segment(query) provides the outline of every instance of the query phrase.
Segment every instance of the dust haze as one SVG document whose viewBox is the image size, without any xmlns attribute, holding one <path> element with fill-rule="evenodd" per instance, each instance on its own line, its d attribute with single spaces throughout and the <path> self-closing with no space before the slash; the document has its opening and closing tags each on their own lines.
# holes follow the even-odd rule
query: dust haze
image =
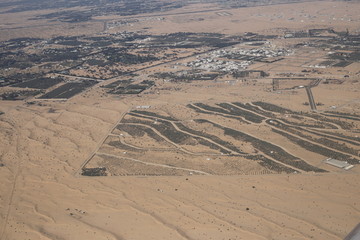
<svg viewBox="0 0 360 240">
<path fill-rule="evenodd" d="M 360 5 L 359 1 L 245 0 L 237 1 L 201 0 L 149 0 L 22 1 L 0 0 L 0 240 L 31 239 L 109 239 L 113 240 L 172 239 L 213 240 L 256 239 L 344 239 L 359 222 L 360 126 Z"/>
</svg>

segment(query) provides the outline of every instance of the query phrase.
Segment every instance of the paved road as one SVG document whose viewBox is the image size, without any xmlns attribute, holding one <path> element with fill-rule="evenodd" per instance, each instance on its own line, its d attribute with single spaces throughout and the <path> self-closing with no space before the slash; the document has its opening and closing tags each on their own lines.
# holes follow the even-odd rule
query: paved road
<svg viewBox="0 0 360 240">
<path fill-rule="evenodd" d="M 308 97 L 310 105 L 312 111 L 316 111 L 317 109 L 316 110 L 316 105 L 311 89 L 311 87 L 305 87 Z"/>
</svg>

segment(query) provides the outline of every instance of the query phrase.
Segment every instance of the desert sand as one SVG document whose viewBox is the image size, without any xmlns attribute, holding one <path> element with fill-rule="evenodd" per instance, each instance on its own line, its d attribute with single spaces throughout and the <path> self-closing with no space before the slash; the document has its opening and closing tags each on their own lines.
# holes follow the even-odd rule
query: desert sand
<svg viewBox="0 0 360 240">
<path fill-rule="evenodd" d="M 301 104 L 306 100 L 305 90 L 298 90 L 294 95 L 287 91 L 280 94 L 270 91 L 271 85 L 266 82 L 255 84 L 216 82 L 170 83 L 158 82 L 158 92 L 122 97 L 107 94 L 97 85 L 66 101 L 28 99 L 27 103 L 34 100 L 37 104 L 28 104 L 24 101 L 0 101 L 0 111 L 6 113 L 0 116 L 0 159 L 4 166 L 0 167 L 0 240 L 32 239 L 106 239 L 110 240 L 175 239 L 210 240 L 229 239 L 343 239 L 360 221 L 360 189 L 358 185 L 360 178 L 359 164 L 347 171 L 328 166 L 320 161 L 321 155 L 308 154 L 310 163 L 330 171 L 326 173 L 306 172 L 302 173 L 258 174 L 251 172 L 233 175 L 189 175 L 182 172 L 177 176 L 114 176 L 88 177 L 80 175 L 81 168 L 86 162 L 102 145 L 104 141 L 127 112 L 139 105 L 149 105 L 162 109 L 198 102 L 210 103 L 267 101 L 280 106 L 299 111 L 308 111 L 309 107 Z M 151 27 L 145 22 L 122 28 L 127 31 L 149 27 L 149 32 L 157 34 L 182 31 L 197 32 L 217 32 L 229 34 L 240 34 L 246 32 L 276 32 L 280 28 L 300 29 L 322 27 L 347 28 L 351 31 L 359 31 L 359 14 L 360 4 L 355 2 L 319 1 L 320 2 L 263 7 L 232 9 L 222 10 L 232 14 L 228 16 L 217 15 L 213 12 L 180 16 L 167 16 L 165 21 Z M 320 85 L 313 89 L 314 95 L 325 105 L 319 108 L 323 110 L 335 105 L 341 106 L 346 110 L 359 113 L 359 84 L 350 81 L 340 85 Z M 0 28 L 3 39 L 20 36 L 20 33 Z M 91 33 L 103 30 L 97 25 L 86 24 L 82 33 Z M 323 14 L 324 21 L 310 20 L 303 16 L 301 11 L 311 15 Z M 301 150 L 291 143 L 284 143 L 288 150 L 296 155 L 301 155 Z M 49 36 L 63 30 L 57 28 L 53 31 L 41 30 L 41 36 Z M 276 65 L 273 73 L 287 71 L 286 66 Z M 353 21 L 338 20 L 345 14 L 352 17 Z M 335 8 L 332 19 L 328 22 L 328 14 Z M 360 71 L 357 67 L 348 68 L 350 72 Z M 284 138 L 272 139 L 280 145 Z M 280 20 L 276 15 L 279 11 L 284 13 Z M 198 18 L 206 19 L 202 21 L 188 20 Z M 24 33 L 28 36 L 39 33 Z M 293 16 L 297 13 L 293 20 L 286 20 Z M 353 132 L 354 138 L 359 133 Z"/>
<path fill-rule="evenodd" d="M 357 183 L 359 179 L 359 171 L 321 174 L 297 174 L 233 176 L 208 176 L 108 177 L 90 178 L 76 175 L 78 168 L 101 139 L 127 108 L 123 101 L 111 99 L 86 100 L 79 96 L 65 103 L 48 103 L 46 107 L 29 107 L 22 105 L 5 104 L 7 116 L 2 118 L 2 158 L 7 165 L 1 169 L 2 239 L 9 239 L 311 239 L 341 239 L 355 226 L 359 219 L 359 211 L 358 200 L 360 193 Z M 48 109 L 55 109 L 54 113 L 48 113 Z"/>
</svg>

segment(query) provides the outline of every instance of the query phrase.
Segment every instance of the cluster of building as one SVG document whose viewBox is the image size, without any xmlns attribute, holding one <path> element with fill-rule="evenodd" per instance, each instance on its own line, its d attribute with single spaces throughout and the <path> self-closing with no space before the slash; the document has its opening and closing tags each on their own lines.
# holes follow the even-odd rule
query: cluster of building
<svg viewBox="0 0 360 240">
<path fill-rule="evenodd" d="M 117 27 L 125 25 L 128 25 L 133 26 L 133 24 L 141 22 L 159 21 L 163 21 L 166 19 L 163 17 L 145 17 L 147 18 L 129 19 L 122 19 L 117 21 L 107 22 L 105 24 L 105 29 L 108 30 Z"/>
<path fill-rule="evenodd" d="M 185 66 L 197 69 L 200 69 L 208 71 L 216 71 L 229 72 L 245 69 L 251 64 L 252 64 L 252 61 L 240 61 L 242 62 L 234 61 L 229 61 L 217 59 L 214 57 L 207 57 L 205 58 L 199 58 L 196 60 L 191 62 L 185 63 Z"/>
<path fill-rule="evenodd" d="M 211 55 L 221 57 L 226 56 L 228 57 L 232 55 L 235 56 L 250 56 L 259 57 L 270 58 L 274 57 L 287 56 L 292 54 L 293 52 L 290 50 L 282 48 L 276 48 L 272 46 L 263 46 L 265 47 L 250 49 L 240 49 L 236 48 L 230 49 L 224 49 L 213 51 Z"/>
<path fill-rule="evenodd" d="M 264 46 L 264 47 L 252 49 L 239 49 L 235 48 L 229 49 L 222 49 L 213 51 L 205 57 L 198 56 L 196 60 L 191 62 L 183 64 L 188 67 L 210 71 L 234 72 L 235 71 L 247 69 L 248 66 L 252 64 L 254 60 L 265 58 L 273 58 L 292 54 L 292 51 L 282 48 L 271 48 L 268 46 Z M 233 59 L 235 60 L 224 60 L 224 58 Z"/>
</svg>

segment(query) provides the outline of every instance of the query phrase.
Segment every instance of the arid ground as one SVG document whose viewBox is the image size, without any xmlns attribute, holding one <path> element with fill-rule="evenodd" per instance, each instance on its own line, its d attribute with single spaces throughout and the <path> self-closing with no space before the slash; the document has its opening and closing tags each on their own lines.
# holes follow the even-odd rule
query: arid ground
<svg viewBox="0 0 360 240">
<path fill-rule="evenodd" d="M 11 4 L 0 5 L 0 38 L 1 44 L 0 99 L 0 240 L 73 239 L 115 240 L 204 239 L 272 239 L 277 240 L 300 239 L 343 239 L 360 221 L 360 47 L 360 3 L 356 1 L 320 1 L 262 6 L 234 7 L 213 3 L 176 5 L 176 0 L 172 5 L 150 12 L 137 12 L 127 16 L 115 13 L 88 15 L 92 6 L 68 6 L 59 10 L 53 8 L 18 10 Z M 323 162 L 328 157 L 354 166 L 349 171 Z"/>
</svg>

